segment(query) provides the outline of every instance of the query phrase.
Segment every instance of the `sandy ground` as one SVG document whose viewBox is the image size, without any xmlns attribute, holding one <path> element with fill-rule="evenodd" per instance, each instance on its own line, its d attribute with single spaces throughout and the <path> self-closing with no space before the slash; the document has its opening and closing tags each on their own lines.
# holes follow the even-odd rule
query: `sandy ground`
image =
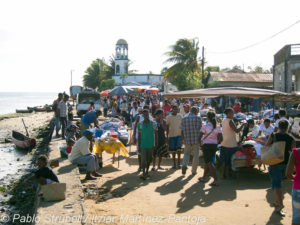
<svg viewBox="0 0 300 225">
<path fill-rule="evenodd" d="M 140 180 L 137 171 L 138 168 L 136 155 L 126 158 L 120 159 L 120 164 L 119 169 L 117 161 L 113 166 L 111 163 L 111 155 L 105 154 L 104 167 L 101 171 L 104 176 L 96 181 L 84 182 L 84 174 L 80 174 L 84 186 L 95 184 L 98 196 L 87 196 L 85 202 L 87 207 L 87 211 L 93 224 L 205 224 L 216 225 L 231 224 L 229 225 L 291 224 L 291 181 L 284 181 L 284 201 L 286 217 L 281 217 L 274 213 L 270 204 L 274 201 L 273 197 L 273 193 L 270 188 L 270 181 L 266 171 L 261 172 L 255 168 L 246 168 L 241 170 L 238 174 L 238 178 L 233 180 L 222 180 L 219 187 L 210 187 L 208 183 L 204 184 L 198 182 L 198 178 L 203 172 L 203 168 L 199 167 L 196 176 L 192 176 L 190 167 L 184 177 L 181 173 L 181 170 L 175 170 L 171 169 L 171 159 L 164 159 L 162 166 L 168 170 L 156 172 L 150 172 L 151 178 L 145 181 Z M 135 152 L 135 147 L 132 147 L 131 151 Z M 199 162 L 203 166 L 203 159 Z"/>
<path fill-rule="evenodd" d="M 7 119 L 0 121 L 0 137 L 1 139 L 6 138 L 11 136 L 11 131 L 14 130 L 18 131 L 24 134 L 26 134 L 26 132 L 24 126 L 22 122 L 22 118 L 23 118 L 28 130 L 29 134 L 33 136 L 34 130 L 34 128 L 37 128 L 46 124 L 53 116 L 53 112 L 39 112 L 35 113 L 32 113 L 31 115 L 24 117 L 13 118 Z"/>
</svg>

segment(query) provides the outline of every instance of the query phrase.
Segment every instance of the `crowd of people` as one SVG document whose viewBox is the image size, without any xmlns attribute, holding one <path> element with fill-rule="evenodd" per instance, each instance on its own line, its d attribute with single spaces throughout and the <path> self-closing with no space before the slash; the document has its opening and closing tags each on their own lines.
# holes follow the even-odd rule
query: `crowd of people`
<svg viewBox="0 0 300 225">
<path fill-rule="evenodd" d="M 150 178 L 149 170 L 152 162 L 152 171 L 165 170 L 162 166 L 162 159 L 171 156 L 173 166 L 169 169 L 180 169 L 184 176 L 191 164 L 191 175 L 196 175 L 199 164 L 200 149 L 203 155 L 204 165 L 204 171 L 198 182 L 207 182 L 212 178 L 211 186 L 220 186 L 220 178 L 227 179 L 232 179 L 231 159 L 244 139 L 249 137 L 257 139 L 267 147 L 276 142 L 281 141 L 285 142 L 285 151 L 284 161 L 268 167 L 275 198 L 274 206 L 277 213 L 283 216 L 283 205 L 282 182 L 285 176 L 289 179 L 294 179 L 293 192 L 293 222 L 299 223 L 300 208 L 296 204 L 300 204 L 300 170 L 299 165 L 300 151 L 296 149 L 296 141 L 299 135 L 292 132 L 292 122 L 288 120 L 285 110 L 280 110 L 276 121 L 266 118 L 259 124 L 253 119 L 242 122 L 238 126 L 235 120 L 235 113 L 240 112 L 238 103 L 232 108 L 227 108 L 224 112 L 226 118 L 218 118 L 215 110 L 209 103 L 190 99 L 164 99 L 162 95 L 148 94 L 144 95 L 129 95 L 115 98 L 106 96 L 102 100 L 103 117 L 116 117 L 132 128 L 131 144 L 137 145 L 138 165 L 138 173 L 141 173 L 140 178 L 145 180 Z M 102 111 L 95 111 L 92 104 L 86 114 L 82 117 L 78 126 L 69 121 L 68 96 L 60 94 L 53 105 L 55 111 L 56 133 L 57 138 L 61 127 L 61 137 L 66 140 L 68 146 L 69 160 L 75 164 L 86 164 L 86 179 L 93 180 L 100 176 L 98 158 L 93 152 L 93 133 L 88 129 L 92 126 L 99 127 L 98 117 L 102 114 Z M 220 149 L 219 161 L 221 166 L 221 177 L 217 176 L 216 161 L 216 152 Z M 59 182 L 48 170 L 49 176 L 41 182 L 48 183 L 50 179 Z M 292 174 L 295 166 L 296 176 Z M 39 179 L 39 173 L 34 176 Z M 45 162 L 44 158 L 39 160 Z M 205 111 L 205 116 L 201 112 Z"/>
</svg>

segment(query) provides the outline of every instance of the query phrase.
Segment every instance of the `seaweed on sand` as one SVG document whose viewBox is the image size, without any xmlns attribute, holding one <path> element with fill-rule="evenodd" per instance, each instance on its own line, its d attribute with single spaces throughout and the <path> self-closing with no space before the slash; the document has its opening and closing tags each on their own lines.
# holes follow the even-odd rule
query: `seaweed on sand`
<svg viewBox="0 0 300 225">
<path fill-rule="evenodd" d="M 8 216 L 13 219 L 13 214 L 17 213 L 21 216 L 33 216 L 36 210 L 36 205 L 35 205 L 37 193 L 37 186 L 38 188 L 37 182 L 29 181 L 25 186 L 23 182 L 29 175 L 29 174 L 24 175 L 10 187 L 8 191 L 9 191 L 12 196 L 7 203 L 11 206 L 13 206 L 13 210 L 8 212 Z M 51 140 L 54 128 L 54 124 L 53 119 L 50 123 L 38 129 L 36 137 L 37 139 L 37 148 L 33 155 L 32 159 L 32 163 L 35 164 L 36 159 L 39 155 L 44 154 L 48 154 L 48 145 Z M 5 224 L 20 224 L 20 221 L 10 221 Z M 24 224 L 32 224 L 31 222 L 25 223 Z"/>
</svg>

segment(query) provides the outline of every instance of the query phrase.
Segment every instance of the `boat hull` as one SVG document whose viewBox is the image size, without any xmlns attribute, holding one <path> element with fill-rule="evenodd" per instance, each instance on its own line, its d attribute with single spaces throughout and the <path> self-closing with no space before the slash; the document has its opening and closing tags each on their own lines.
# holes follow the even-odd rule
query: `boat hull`
<svg viewBox="0 0 300 225">
<path fill-rule="evenodd" d="M 34 148 L 36 144 L 36 143 L 35 139 L 31 138 L 28 137 L 24 135 L 19 132 L 15 131 L 12 131 L 12 141 L 16 146 L 18 148 L 23 149 L 27 149 Z"/>
</svg>

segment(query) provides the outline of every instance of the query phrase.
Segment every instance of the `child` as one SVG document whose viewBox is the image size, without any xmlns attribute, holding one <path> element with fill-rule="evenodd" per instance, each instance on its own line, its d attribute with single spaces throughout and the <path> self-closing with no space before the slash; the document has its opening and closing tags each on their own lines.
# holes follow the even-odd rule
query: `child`
<svg viewBox="0 0 300 225">
<path fill-rule="evenodd" d="M 73 124 L 67 128 L 66 133 L 66 142 L 68 145 L 68 142 L 71 138 L 74 142 L 76 139 L 76 137 L 78 126 L 77 126 Z"/>
<path fill-rule="evenodd" d="M 76 140 L 70 139 L 69 139 L 67 143 L 68 146 L 67 147 L 66 151 L 69 155 L 71 153 L 73 145 L 74 145 L 75 141 Z"/>
<path fill-rule="evenodd" d="M 37 164 L 39 169 L 31 176 L 28 178 L 24 180 L 24 184 L 27 184 L 28 181 L 34 179 L 36 179 L 39 184 L 42 185 L 54 183 L 59 183 L 59 181 L 57 177 L 51 169 L 47 166 L 48 162 L 48 160 L 47 156 L 43 155 L 40 155 L 37 160 Z"/>
</svg>

